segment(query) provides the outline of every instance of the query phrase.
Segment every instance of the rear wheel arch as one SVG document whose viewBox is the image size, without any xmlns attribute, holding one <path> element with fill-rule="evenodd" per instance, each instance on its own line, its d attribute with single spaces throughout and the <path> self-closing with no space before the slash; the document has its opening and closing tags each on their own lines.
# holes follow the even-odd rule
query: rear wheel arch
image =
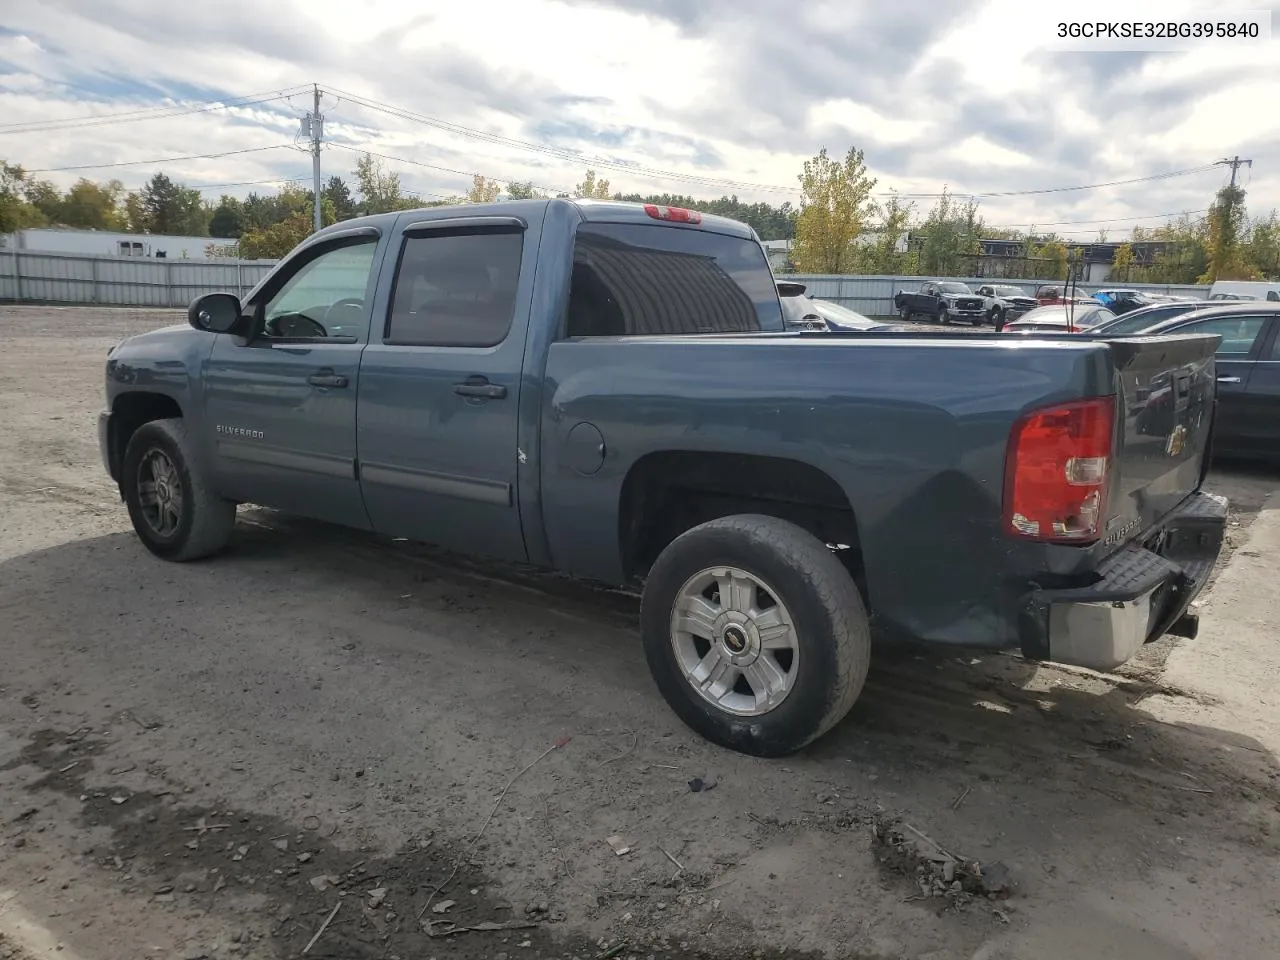
<svg viewBox="0 0 1280 960">
<path fill-rule="evenodd" d="M 714 519 L 745 514 L 763 515 L 789 521 L 829 545 L 853 577 L 865 602 L 870 606 L 857 517 L 846 492 L 829 473 L 809 463 L 789 458 L 686 450 L 652 452 L 633 462 L 622 485 L 618 517 L 618 537 L 622 574 L 629 579 L 644 577 L 663 550 L 686 531 Z"/>
</svg>

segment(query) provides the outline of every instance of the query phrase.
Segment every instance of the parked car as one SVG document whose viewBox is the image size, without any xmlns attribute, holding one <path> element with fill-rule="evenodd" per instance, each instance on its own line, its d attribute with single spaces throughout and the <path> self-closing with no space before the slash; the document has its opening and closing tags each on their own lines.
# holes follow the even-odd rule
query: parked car
<svg viewBox="0 0 1280 960">
<path fill-rule="evenodd" d="M 1259 301 L 1224 304 L 1165 321 L 1141 332 L 1145 336 L 1212 334 L 1222 338 L 1216 352 L 1217 409 L 1214 420 L 1213 449 L 1217 454 L 1269 461 L 1280 461 L 1280 304 Z M 1139 428 L 1151 435 L 1165 436 L 1159 432 L 1183 414 L 1172 406 L 1184 401 L 1185 386 L 1180 379 L 1170 382 L 1166 391 L 1148 399 L 1138 421 Z"/>
<path fill-rule="evenodd" d="M 246 295 L 208 294 L 191 303 L 187 324 L 130 337 L 108 351 L 105 410 L 99 418 L 100 450 L 140 540 L 157 557 L 185 562 L 214 554 L 232 542 L 237 503 L 259 504 L 325 521 L 621 585 L 642 585 L 641 642 L 658 689 L 688 726 L 723 746 L 770 757 L 795 751 L 831 728 L 856 702 L 868 670 L 872 625 L 883 640 L 910 637 L 961 647 L 1019 648 L 1027 658 L 1111 668 L 1163 633 L 1194 633 L 1193 602 L 1222 546 L 1226 501 L 1201 492 L 1210 428 L 1216 336 L 1180 336 L 1140 342 L 1074 338 L 1040 342 L 981 335 L 952 339 L 893 333 L 788 333 L 767 256 L 753 230 L 735 221 L 667 206 L 547 199 L 401 211 L 345 221 L 310 235 Z M 1177 445 L 1153 471 L 1151 443 L 1130 429 L 1140 391 L 1176 372 L 1188 394 L 1171 429 Z M 138 580 L 162 575 L 139 564 Z"/>
<path fill-rule="evenodd" d="M 1211 301 L 1256 301 L 1260 299 L 1259 297 L 1245 294 L 1223 293 L 1213 293 L 1207 298 Z"/>
<path fill-rule="evenodd" d="M 976 293 L 984 298 L 983 308 L 987 320 L 995 326 L 998 331 L 1005 323 L 1017 319 L 1037 306 L 1037 299 L 1028 295 L 1021 287 L 1005 284 L 986 284 L 978 287 Z"/>
<path fill-rule="evenodd" d="M 1095 292 L 1092 297 L 1116 315 L 1120 316 L 1140 308 L 1150 306 L 1156 302 L 1142 291 L 1130 289 L 1103 289 Z"/>
<path fill-rule="evenodd" d="M 1132 335 L 1170 319 L 1203 309 L 1212 305 L 1203 300 L 1180 300 L 1160 303 L 1131 311 L 1114 319 L 1100 323 L 1090 329 L 1090 335 L 1109 336 L 1123 336 Z"/>
<path fill-rule="evenodd" d="M 984 298 L 978 295 L 965 283 L 957 281 L 928 281 L 923 283 L 917 292 L 911 293 L 901 290 L 895 295 L 894 306 L 904 321 L 910 321 L 916 316 L 924 316 L 940 324 L 948 324 L 953 320 L 964 321 L 976 326 L 985 320 Z"/>
<path fill-rule="evenodd" d="M 1004 324 L 1003 333 L 1071 333 L 1080 332 L 1115 319 L 1115 315 L 1095 301 L 1078 302 L 1039 307 L 1022 316 L 1018 321 Z"/>
<path fill-rule="evenodd" d="M 887 331 L 897 329 L 891 325 L 874 320 L 833 302 L 814 298 L 806 293 L 806 285 L 791 281 L 778 281 L 777 287 L 786 323 L 789 329 L 837 332 L 866 332 Z"/>
<path fill-rule="evenodd" d="M 1234 296 L 1243 299 L 1250 299 L 1274 302 L 1280 302 L 1280 280 L 1261 281 L 1219 280 L 1213 283 L 1210 288 L 1210 299 L 1216 299 Z"/>
<path fill-rule="evenodd" d="M 1060 284 L 1051 284 L 1038 286 L 1035 295 L 1038 305 L 1051 305 L 1069 302 L 1080 303 L 1096 303 L 1092 297 L 1078 294 L 1068 295 L 1065 288 Z"/>
</svg>

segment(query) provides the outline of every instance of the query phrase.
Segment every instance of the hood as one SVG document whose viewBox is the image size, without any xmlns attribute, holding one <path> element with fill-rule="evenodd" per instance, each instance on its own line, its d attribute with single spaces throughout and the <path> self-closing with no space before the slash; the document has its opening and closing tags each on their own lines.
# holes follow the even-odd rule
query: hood
<svg viewBox="0 0 1280 960">
<path fill-rule="evenodd" d="M 179 324 L 161 328 L 128 337 L 120 341 L 108 354 L 113 359 L 126 359 L 134 357 L 161 358 L 180 356 L 195 345 L 212 341 L 216 334 L 197 330 L 187 324 Z"/>
</svg>

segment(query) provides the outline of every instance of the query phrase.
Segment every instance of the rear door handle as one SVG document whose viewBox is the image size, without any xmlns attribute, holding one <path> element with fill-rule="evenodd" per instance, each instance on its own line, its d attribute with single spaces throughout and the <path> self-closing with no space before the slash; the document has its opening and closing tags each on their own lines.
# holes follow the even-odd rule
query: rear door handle
<svg viewBox="0 0 1280 960">
<path fill-rule="evenodd" d="M 1220 376 L 1216 378 L 1218 383 L 1237 384 L 1242 383 L 1242 378 L 1238 377 L 1228 377 Z"/>
<path fill-rule="evenodd" d="M 340 375 L 336 375 L 330 370 L 326 369 L 318 372 L 308 377 L 307 382 L 312 385 L 319 387 L 346 388 L 350 382 L 347 377 Z"/>
<path fill-rule="evenodd" d="M 483 377 L 473 377 L 461 383 L 455 384 L 455 393 L 461 396 L 490 399 L 498 399 L 505 398 L 507 394 L 506 386 L 491 383 Z"/>
</svg>

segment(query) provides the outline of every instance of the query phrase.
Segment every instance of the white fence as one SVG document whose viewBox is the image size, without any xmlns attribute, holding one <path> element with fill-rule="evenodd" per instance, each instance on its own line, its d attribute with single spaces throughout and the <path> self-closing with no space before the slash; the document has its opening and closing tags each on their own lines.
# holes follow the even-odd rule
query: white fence
<svg viewBox="0 0 1280 960">
<path fill-rule="evenodd" d="M 50 252 L 9 250 L 0 253 L 0 303 L 17 301 L 167 307 L 186 307 L 197 295 L 221 291 L 247 293 L 274 265 L 275 261 L 201 261 L 177 259 L 137 259 L 88 256 Z M 912 276 L 843 276 L 786 274 L 779 279 L 804 283 L 812 296 L 833 301 L 870 317 L 894 314 L 893 297 L 898 290 L 914 291 L 929 278 Z M 1120 286 L 1173 295 L 1207 298 L 1209 288 L 1203 285 L 1081 284 L 1078 289 L 1086 295 L 1108 287 Z M 1030 294 L 1047 281 L 980 278 L 946 278 L 963 280 L 974 287 L 995 282 L 1021 287 Z"/>
<path fill-rule="evenodd" d="M 1011 285 L 1022 289 L 1031 296 L 1040 285 L 1062 285 L 1061 281 L 990 278 L 953 278 L 906 276 L 849 276 L 780 274 L 778 279 L 807 285 L 807 293 L 818 299 L 830 300 L 852 310 L 871 317 L 888 316 L 895 314 L 893 298 L 900 289 L 915 293 L 924 282 L 933 279 L 950 279 L 968 283 L 973 289 L 986 284 Z M 1101 289 L 1138 289 L 1160 294 L 1208 299 L 1209 285 L 1130 284 L 1109 282 L 1098 284 L 1080 283 L 1077 288 L 1081 295 L 1088 296 Z"/>
<path fill-rule="evenodd" d="M 116 258 L 38 251 L 11 250 L 0 253 L 0 301 L 185 308 L 196 296 L 219 291 L 247 293 L 271 268 L 276 261 L 204 261 L 160 258 Z"/>
</svg>

